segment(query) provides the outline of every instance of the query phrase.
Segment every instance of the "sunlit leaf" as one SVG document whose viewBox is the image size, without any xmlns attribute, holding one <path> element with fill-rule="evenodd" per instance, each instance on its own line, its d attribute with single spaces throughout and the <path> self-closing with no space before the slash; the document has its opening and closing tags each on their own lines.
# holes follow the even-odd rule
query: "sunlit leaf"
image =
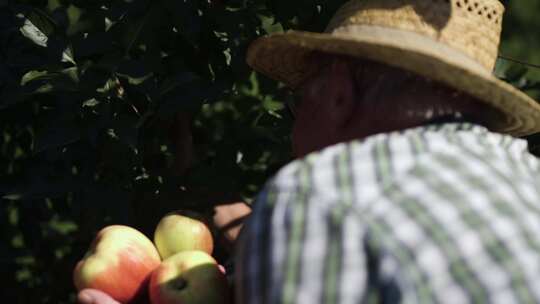
<svg viewBox="0 0 540 304">
<path fill-rule="evenodd" d="M 22 86 L 26 85 L 28 82 L 40 79 L 46 78 L 49 74 L 47 71 L 29 71 L 31 72 L 27 72 L 22 78 L 20 84 Z"/>
<path fill-rule="evenodd" d="M 41 9 L 34 8 L 26 12 L 17 14 L 19 18 L 23 19 L 23 24 L 20 30 L 23 35 L 34 42 L 36 44 L 46 48 L 49 37 L 55 32 L 57 26 L 54 20 L 44 12 Z"/>
<path fill-rule="evenodd" d="M 266 33 L 269 34 L 278 32 L 282 32 L 284 31 L 283 26 L 279 23 L 275 22 L 274 18 L 268 16 L 260 15 L 259 16 L 260 21 L 261 19 L 262 26 Z"/>
<path fill-rule="evenodd" d="M 70 44 L 62 53 L 62 62 L 69 62 L 73 64 L 76 64 L 74 57 L 73 50 Z"/>
<path fill-rule="evenodd" d="M 47 46 L 48 38 L 45 34 L 28 19 L 25 19 L 23 25 L 20 29 L 21 33 L 26 37 L 36 44 L 42 47 L 46 47 Z"/>
</svg>

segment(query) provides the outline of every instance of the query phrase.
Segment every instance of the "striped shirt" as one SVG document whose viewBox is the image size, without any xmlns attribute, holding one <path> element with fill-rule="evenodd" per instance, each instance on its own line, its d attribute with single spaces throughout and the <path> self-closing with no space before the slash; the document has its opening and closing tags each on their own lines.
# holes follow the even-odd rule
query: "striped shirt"
<svg viewBox="0 0 540 304">
<path fill-rule="evenodd" d="M 335 145 L 290 163 L 268 182 L 254 204 L 252 214 L 245 224 L 238 243 L 235 276 L 236 296 L 238 303 L 308 304 L 327 303 L 540 303 L 540 178 L 538 160 L 528 152 L 526 141 L 506 135 L 493 133 L 481 126 L 465 123 L 449 123 L 421 127 L 372 136 L 365 139 Z"/>
</svg>

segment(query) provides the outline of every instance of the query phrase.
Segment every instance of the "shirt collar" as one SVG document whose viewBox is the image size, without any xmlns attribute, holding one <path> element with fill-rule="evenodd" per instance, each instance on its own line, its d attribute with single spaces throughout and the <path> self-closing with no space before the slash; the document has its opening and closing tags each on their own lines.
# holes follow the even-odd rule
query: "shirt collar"
<svg viewBox="0 0 540 304">
<path fill-rule="evenodd" d="M 507 150 L 511 150 L 512 153 L 528 153 L 528 142 L 524 139 L 514 137 L 508 134 L 499 133 L 494 131 L 490 131 L 487 127 L 475 123 L 465 122 L 447 122 L 445 123 L 431 123 L 409 129 L 410 131 L 424 133 L 431 133 L 446 134 L 450 133 L 457 134 L 474 134 L 477 136 L 481 136 L 485 139 L 489 138 L 489 141 L 496 145 L 504 148 Z"/>
</svg>

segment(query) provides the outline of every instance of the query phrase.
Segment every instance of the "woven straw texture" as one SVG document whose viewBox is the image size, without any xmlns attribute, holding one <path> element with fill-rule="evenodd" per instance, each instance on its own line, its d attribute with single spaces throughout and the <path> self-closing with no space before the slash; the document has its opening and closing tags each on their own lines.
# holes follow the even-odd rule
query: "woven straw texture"
<svg viewBox="0 0 540 304">
<path fill-rule="evenodd" d="M 256 70 L 293 88 L 299 85 L 319 68 L 312 55 L 314 51 L 319 51 L 365 58 L 405 69 L 441 82 L 473 96 L 506 114 L 506 119 L 490 122 L 489 128 L 495 131 L 520 136 L 540 132 L 540 106 L 527 95 L 493 76 L 492 72 L 497 58 L 504 7 L 498 0 L 352 0 L 338 10 L 323 33 L 291 31 L 260 38 L 252 43 L 248 51 L 247 62 Z"/>
</svg>

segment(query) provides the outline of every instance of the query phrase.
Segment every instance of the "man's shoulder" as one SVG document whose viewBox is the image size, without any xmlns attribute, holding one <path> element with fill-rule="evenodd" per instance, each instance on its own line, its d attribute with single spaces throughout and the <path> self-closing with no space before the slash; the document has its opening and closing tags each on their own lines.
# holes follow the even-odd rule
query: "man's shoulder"
<svg viewBox="0 0 540 304">
<path fill-rule="evenodd" d="M 340 172 L 353 171 L 367 182 L 377 183 L 387 177 L 391 178 L 407 172 L 420 163 L 427 164 L 434 159 L 443 159 L 448 158 L 459 162 L 496 161 L 503 164 L 510 164 L 516 171 L 519 167 L 525 169 L 538 167 L 538 160 L 528 152 L 527 144 L 525 140 L 490 131 L 484 127 L 468 123 L 444 123 L 446 124 L 429 125 L 374 135 L 361 140 L 355 140 L 336 144 L 293 161 L 278 172 L 274 180 L 282 185 L 289 185 L 303 176 L 322 177 L 330 180 L 330 176 L 334 176 Z"/>
</svg>

